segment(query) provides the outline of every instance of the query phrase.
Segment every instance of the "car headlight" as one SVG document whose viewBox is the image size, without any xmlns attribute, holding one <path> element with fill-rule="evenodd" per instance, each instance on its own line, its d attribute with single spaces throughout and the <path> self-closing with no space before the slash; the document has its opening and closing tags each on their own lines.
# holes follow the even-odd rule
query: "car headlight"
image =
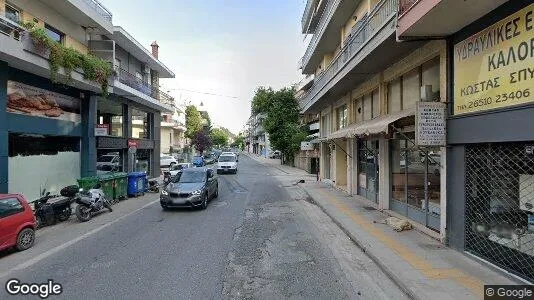
<svg viewBox="0 0 534 300">
<path fill-rule="evenodd" d="M 161 192 L 162 195 L 168 195 L 169 193 L 165 190 L 163 189 Z"/>
<path fill-rule="evenodd" d="M 191 193 L 193 195 L 199 195 L 203 192 L 202 191 L 201 189 L 197 190 L 196 190 Z"/>
</svg>

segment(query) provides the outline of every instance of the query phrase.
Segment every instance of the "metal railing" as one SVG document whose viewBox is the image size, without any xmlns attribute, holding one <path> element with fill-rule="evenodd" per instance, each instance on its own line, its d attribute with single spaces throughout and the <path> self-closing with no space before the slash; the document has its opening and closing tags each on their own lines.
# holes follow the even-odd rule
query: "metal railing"
<svg viewBox="0 0 534 300">
<path fill-rule="evenodd" d="M 166 105 L 170 106 L 175 107 L 174 98 L 164 92 L 160 91 L 162 90 L 157 90 L 158 95 L 159 94 L 157 98 L 161 101 L 160 102 Z"/>
<path fill-rule="evenodd" d="M 396 15 L 398 3 L 399 0 L 382 0 L 371 12 L 361 23 L 355 25 L 356 29 L 351 35 L 338 54 L 333 59 L 327 68 L 321 73 L 315 77 L 313 86 L 301 97 L 301 108 L 307 106 L 312 100 L 336 75 L 367 43 L 390 19 Z"/>
<path fill-rule="evenodd" d="M 96 12 L 107 20 L 111 22 L 112 22 L 112 13 L 106 8 L 97 0 L 84 0 L 85 3 L 89 6 L 93 8 Z"/>
<path fill-rule="evenodd" d="M 146 95 L 158 100 L 162 103 L 169 106 L 176 107 L 175 102 L 173 97 L 168 94 L 164 92 L 159 88 L 151 85 L 143 80 L 123 69 L 116 68 L 116 78 L 122 83 Z"/>
<path fill-rule="evenodd" d="M 301 59 L 301 63 L 300 64 L 302 68 L 307 64 L 312 54 L 316 48 L 320 37 L 321 37 L 324 32 L 326 26 L 329 22 L 334 12 L 341 0 L 322 0 L 328 2 L 320 17 L 320 22 L 308 46 L 304 55 Z"/>
<path fill-rule="evenodd" d="M 399 0 L 399 16 L 403 14 L 409 10 L 410 8 L 420 1 L 421 0 Z"/>
</svg>

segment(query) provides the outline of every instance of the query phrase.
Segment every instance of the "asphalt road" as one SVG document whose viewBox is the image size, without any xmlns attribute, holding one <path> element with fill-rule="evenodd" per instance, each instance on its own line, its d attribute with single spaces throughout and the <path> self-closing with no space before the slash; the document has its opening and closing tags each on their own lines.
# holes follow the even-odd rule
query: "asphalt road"
<svg viewBox="0 0 534 300">
<path fill-rule="evenodd" d="M 265 166 L 241 154 L 238 175 L 219 175 L 219 198 L 212 201 L 207 210 L 183 210 L 163 211 L 158 203 L 153 203 L 74 243 L 66 246 L 31 264 L 10 272 L 0 280 L 4 285 L 8 278 L 16 278 L 23 282 L 46 282 L 49 278 L 63 286 L 62 294 L 49 299 L 310 299 L 401 299 L 406 297 L 316 206 L 308 202 L 291 183 L 292 178 L 275 168 Z M 27 296 L 10 296 L 2 289 L 0 299 L 28 299 Z M 7 256 L 0 259 L 11 259 Z"/>
</svg>

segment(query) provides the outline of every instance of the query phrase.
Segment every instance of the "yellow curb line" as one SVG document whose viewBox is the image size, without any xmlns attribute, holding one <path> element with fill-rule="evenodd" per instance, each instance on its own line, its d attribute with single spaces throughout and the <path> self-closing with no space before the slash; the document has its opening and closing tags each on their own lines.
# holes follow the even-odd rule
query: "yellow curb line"
<svg viewBox="0 0 534 300">
<path fill-rule="evenodd" d="M 346 215 L 364 230 L 382 243 L 391 250 L 396 253 L 405 261 L 415 269 L 420 271 L 427 279 L 435 280 L 444 279 L 450 279 L 470 290 L 478 296 L 484 296 L 483 291 L 484 283 L 477 279 L 464 273 L 457 269 L 451 268 L 449 269 L 432 267 L 431 263 L 426 260 L 419 257 L 406 247 L 390 237 L 383 231 L 364 217 L 322 190 L 317 190 L 325 197 L 340 211 Z"/>
</svg>

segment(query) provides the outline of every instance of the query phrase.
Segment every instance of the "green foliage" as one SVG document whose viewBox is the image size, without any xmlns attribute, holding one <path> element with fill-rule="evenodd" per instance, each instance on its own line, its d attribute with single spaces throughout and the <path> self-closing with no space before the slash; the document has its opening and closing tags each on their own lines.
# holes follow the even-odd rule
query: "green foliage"
<svg viewBox="0 0 534 300">
<path fill-rule="evenodd" d="M 59 70 L 61 66 L 64 69 L 66 76 L 65 84 L 69 84 L 72 80 L 72 72 L 78 68 L 82 69 L 85 79 L 91 81 L 95 82 L 101 85 L 102 94 L 107 97 L 108 79 L 114 72 L 110 63 L 106 61 L 89 54 L 84 54 L 75 49 L 67 47 L 49 38 L 44 28 L 36 26 L 35 22 L 24 22 L 20 24 L 27 29 L 34 44 L 38 50 L 43 52 L 47 50 L 50 51 L 49 60 L 51 81 L 55 83 L 59 81 Z"/>
<path fill-rule="evenodd" d="M 193 139 L 195 136 L 197 132 L 201 131 L 203 127 L 201 115 L 197 109 L 194 105 L 190 105 L 188 106 L 187 106 L 185 111 L 186 125 L 186 129 L 185 136 L 188 138 Z"/>
<path fill-rule="evenodd" d="M 272 88 L 259 87 L 255 92 L 255 96 L 253 97 L 252 104 L 252 114 L 265 114 L 269 112 L 270 106 L 272 103 L 271 99 L 273 98 L 275 93 Z"/>
<path fill-rule="evenodd" d="M 196 133 L 192 139 L 191 144 L 194 145 L 196 150 L 200 152 L 201 155 L 205 150 L 206 150 L 211 147 L 212 143 L 211 139 L 207 131 L 205 130 L 201 130 L 197 132 Z"/>
<path fill-rule="evenodd" d="M 242 136 L 238 136 L 231 145 L 231 147 L 237 147 L 242 150 L 243 150 L 245 145 L 244 141 L 244 137 Z"/>
<path fill-rule="evenodd" d="M 224 130 L 216 128 L 216 129 L 211 130 L 211 134 L 210 135 L 213 145 L 220 147 L 224 147 L 228 145 L 229 136 L 227 134 Z"/>
<path fill-rule="evenodd" d="M 252 110 L 257 112 L 266 114 L 266 118 L 263 123 L 264 128 L 269 134 L 269 138 L 272 149 L 280 150 L 287 159 L 288 162 L 292 162 L 295 154 L 300 148 L 300 143 L 306 139 L 306 131 L 299 121 L 300 109 L 298 102 L 295 97 L 295 90 L 292 88 L 284 88 L 275 92 L 270 88 L 266 89 L 261 86 L 256 92 L 252 104 Z"/>
</svg>

